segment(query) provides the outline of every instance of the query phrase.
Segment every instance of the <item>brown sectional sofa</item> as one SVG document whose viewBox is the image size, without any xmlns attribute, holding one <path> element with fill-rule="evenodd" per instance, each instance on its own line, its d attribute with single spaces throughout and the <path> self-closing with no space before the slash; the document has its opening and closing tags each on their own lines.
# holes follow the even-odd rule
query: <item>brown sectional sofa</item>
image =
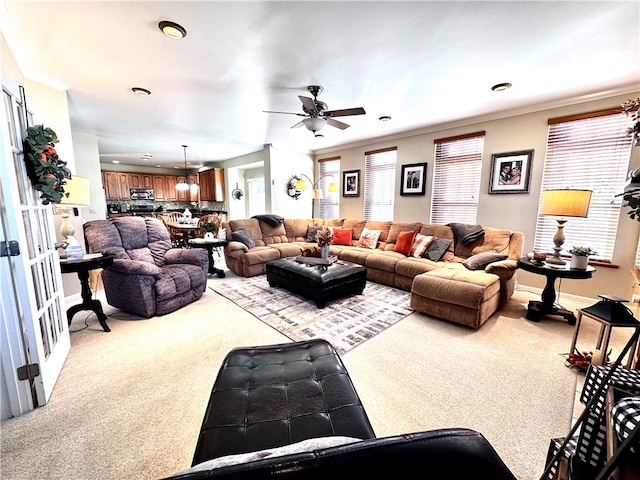
<svg viewBox="0 0 640 480">
<path fill-rule="evenodd" d="M 485 235 L 468 245 L 456 240 L 453 230 L 449 226 L 425 224 L 420 222 L 377 222 L 360 220 L 284 219 L 280 225 L 274 227 L 262 220 L 252 218 L 230 221 L 225 224 L 228 239 L 239 230 L 244 230 L 256 244 L 251 248 L 238 241 L 231 240 L 225 248 L 225 259 L 228 267 L 236 274 L 247 277 L 264 274 L 266 263 L 279 258 L 297 256 L 303 248 L 315 245 L 306 241 L 308 227 L 330 226 L 353 230 L 351 246 L 331 245 L 330 252 L 342 260 L 350 261 L 366 267 L 368 280 L 411 291 L 411 307 L 424 313 L 477 329 L 499 308 L 508 302 L 514 291 L 516 280 L 517 260 L 522 256 L 524 237 L 522 233 L 484 226 Z M 425 258 L 409 257 L 394 251 L 399 233 L 411 230 L 426 235 L 453 240 L 451 246 L 440 261 L 435 262 Z M 468 270 L 462 262 L 478 253 L 494 251 L 507 255 L 507 259 L 491 263 L 482 270 Z M 375 249 L 357 247 L 363 228 L 382 231 Z"/>
</svg>

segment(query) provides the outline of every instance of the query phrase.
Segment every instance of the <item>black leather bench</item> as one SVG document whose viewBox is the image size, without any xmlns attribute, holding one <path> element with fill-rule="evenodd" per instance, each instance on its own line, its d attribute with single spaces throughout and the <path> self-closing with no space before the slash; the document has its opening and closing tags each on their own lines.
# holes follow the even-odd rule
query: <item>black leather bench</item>
<svg viewBox="0 0 640 480">
<path fill-rule="evenodd" d="M 192 464 L 231 454 L 244 453 L 287 445 L 307 439 L 330 436 L 344 436 L 364 439 L 376 437 L 367 416 L 344 365 L 332 345 L 324 340 L 302 342 L 234 349 L 225 358 L 216 378 L 206 411 Z"/>
<path fill-rule="evenodd" d="M 315 302 L 318 308 L 324 308 L 329 300 L 350 295 L 361 294 L 365 288 L 367 272 L 365 267 L 354 263 L 340 260 L 328 266 L 310 265 L 298 262 L 293 258 L 283 258 L 266 263 L 266 275 L 270 286 L 284 288 L 299 294 Z"/>
<path fill-rule="evenodd" d="M 234 349 L 226 357 L 215 381 L 198 439 L 192 467 L 167 478 L 174 480 L 199 480 L 207 478 L 234 480 L 258 479 L 317 480 L 352 478 L 393 478 L 414 477 L 459 480 L 474 478 L 490 478 L 494 480 L 517 480 L 481 433 L 462 428 L 437 430 L 380 438 L 376 438 L 366 413 L 340 357 L 328 342 L 320 340 L 256 347 Z M 309 442 L 338 440 L 345 437 L 352 443 L 323 447 L 306 447 Z"/>
</svg>

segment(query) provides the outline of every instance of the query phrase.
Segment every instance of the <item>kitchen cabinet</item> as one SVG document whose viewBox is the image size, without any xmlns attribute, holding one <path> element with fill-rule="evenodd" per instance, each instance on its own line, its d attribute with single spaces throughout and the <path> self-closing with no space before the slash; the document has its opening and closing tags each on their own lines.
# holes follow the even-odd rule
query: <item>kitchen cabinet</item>
<svg viewBox="0 0 640 480">
<path fill-rule="evenodd" d="M 200 196 L 200 200 L 205 201 L 225 201 L 225 194 L 224 169 L 220 168 L 215 168 L 199 173 Z"/>
<path fill-rule="evenodd" d="M 129 195 L 130 181 L 129 174 L 124 172 L 102 172 L 103 185 L 105 189 L 106 201 L 120 201 L 129 199 Z"/>
<path fill-rule="evenodd" d="M 118 184 L 120 200 L 128 200 L 130 197 L 130 187 L 129 180 L 130 176 L 129 173 L 123 172 L 119 172 L 117 176 L 118 180 Z"/>
<path fill-rule="evenodd" d="M 109 201 L 120 200 L 119 195 L 119 188 L 118 183 L 117 172 L 102 172 L 102 176 L 103 184 L 105 191 L 106 200 Z"/>
<path fill-rule="evenodd" d="M 129 188 L 136 188 L 153 189 L 153 182 L 152 175 L 148 174 L 136 173 L 129 173 Z"/>
<path fill-rule="evenodd" d="M 165 175 L 153 175 L 153 182 L 154 196 L 156 200 L 165 200 Z"/>
<path fill-rule="evenodd" d="M 176 186 L 177 181 L 179 177 L 172 175 L 165 175 L 165 185 L 164 196 L 165 200 L 175 201 L 178 200 L 178 196 Z"/>
<path fill-rule="evenodd" d="M 199 194 L 198 179 L 197 175 L 193 175 L 189 174 L 188 177 L 188 182 L 190 186 L 189 192 L 189 196 L 188 201 L 195 202 L 199 201 Z"/>
<path fill-rule="evenodd" d="M 107 201 L 126 201 L 130 200 L 130 188 L 136 188 L 153 189 L 155 200 L 178 201 L 188 201 L 195 202 L 199 200 L 199 190 L 195 187 L 185 191 L 177 191 L 176 186 L 179 179 L 184 179 L 184 176 L 168 175 L 154 175 L 142 173 L 128 172 L 102 171 L 102 179 Z M 188 179 L 190 187 L 198 183 L 198 176 L 189 174 Z M 215 190 L 211 190 L 209 197 L 215 196 Z M 215 178 L 211 184 L 215 186 Z M 222 177 L 222 184 L 224 184 L 224 177 Z"/>
</svg>

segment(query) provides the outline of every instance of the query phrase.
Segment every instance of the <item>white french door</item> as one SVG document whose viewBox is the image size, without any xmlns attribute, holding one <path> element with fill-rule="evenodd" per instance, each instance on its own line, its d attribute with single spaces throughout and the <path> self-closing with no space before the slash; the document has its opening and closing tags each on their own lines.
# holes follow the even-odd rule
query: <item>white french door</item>
<svg viewBox="0 0 640 480">
<path fill-rule="evenodd" d="M 0 285 L 2 300 L 2 329 L 0 335 L 2 339 L 2 366 L 6 380 L 12 414 L 16 416 L 43 405 L 48 401 L 70 348 L 70 338 L 64 310 L 64 298 L 58 253 L 55 247 L 56 238 L 51 205 L 42 205 L 27 177 L 22 151 L 22 140 L 25 135 L 26 126 L 24 103 L 17 87 L 3 76 L 3 98 L 0 163 Z"/>
</svg>

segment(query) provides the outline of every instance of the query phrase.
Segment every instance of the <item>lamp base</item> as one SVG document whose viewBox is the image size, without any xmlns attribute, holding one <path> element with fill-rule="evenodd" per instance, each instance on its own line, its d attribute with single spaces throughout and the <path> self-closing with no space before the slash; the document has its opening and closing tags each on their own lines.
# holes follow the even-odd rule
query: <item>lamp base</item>
<svg viewBox="0 0 640 480">
<path fill-rule="evenodd" d="M 554 255 L 550 256 L 547 257 L 545 261 L 549 264 L 562 265 L 566 265 L 567 262 L 558 256 Z"/>
</svg>

